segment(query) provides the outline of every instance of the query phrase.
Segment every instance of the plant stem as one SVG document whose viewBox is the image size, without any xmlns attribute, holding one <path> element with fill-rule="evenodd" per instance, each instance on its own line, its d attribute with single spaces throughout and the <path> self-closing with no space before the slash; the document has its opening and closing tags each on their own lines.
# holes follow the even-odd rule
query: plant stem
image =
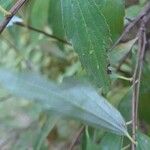
<svg viewBox="0 0 150 150">
<path fill-rule="evenodd" d="M 136 63 L 135 70 L 133 76 L 133 85 L 132 102 L 132 137 L 135 142 L 136 138 L 136 132 L 138 125 L 138 109 L 139 97 L 139 93 L 141 77 L 143 64 L 144 54 L 145 53 L 146 41 L 145 25 L 146 23 L 144 18 L 145 18 L 144 16 L 141 20 L 141 26 L 139 30 L 138 41 L 138 51 Z M 133 142 L 132 145 L 132 150 L 136 150 L 136 146 Z"/>
<path fill-rule="evenodd" d="M 27 25 L 23 23 L 18 22 L 16 23 L 15 24 L 21 27 L 23 27 L 35 32 L 42 34 L 48 37 L 56 40 L 62 43 L 69 45 L 70 45 L 72 44 L 67 41 L 63 39 L 61 39 L 61 38 L 54 35 L 50 34 L 46 32 L 36 28 L 29 25 Z"/>
</svg>

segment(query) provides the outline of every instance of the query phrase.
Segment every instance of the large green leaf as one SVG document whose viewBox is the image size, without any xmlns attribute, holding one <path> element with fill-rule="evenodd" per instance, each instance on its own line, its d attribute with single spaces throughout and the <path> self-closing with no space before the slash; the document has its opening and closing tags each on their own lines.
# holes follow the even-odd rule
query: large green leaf
<svg viewBox="0 0 150 150">
<path fill-rule="evenodd" d="M 115 133 L 123 135 L 127 135 L 127 131 L 125 121 L 117 110 L 106 101 L 103 97 L 98 95 L 94 88 L 87 84 L 83 84 L 74 82 L 73 83 L 69 82 L 59 86 L 50 81 L 45 80 L 39 75 L 32 73 L 20 73 L 16 74 L 5 70 L 0 70 L 0 83 L 12 93 L 18 96 L 20 96 L 31 100 L 35 100 L 39 102 L 44 109 L 49 110 L 60 115 L 71 118 L 77 119 L 83 122 L 98 128 L 102 127 L 110 130 Z"/>
<path fill-rule="evenodd" d="M 114 42 L 121 33 L 123 29 L 123 23 L 125 12 L 124 5 L 124 1 L 122 0 L 75 0 L 51 0 L 50 4 L 50 8 L 49 23 L 51 24 L 54 34 L 61 37 L 67 38 L 72 44 L 75 49 L 79 55 L 83 66 L 91 78 L 98 86 L 102 86 L 107 90 L 110 84 L 109 77 L 107 73 L 107 66 L 108 64 L 106 51 L 110 43 L 110 37 Z M 64 34 L 66 31 L 66 37 Z M 64 27 L 64 31 L 63 28 L 61 28 Z"/>
<path fill-rule="evenodd" d="M 74 48 L 77 52 L 83 65 L 91 78 L 98 86 L 102 86 L 107 91 L 110 83 L 109 77 L 107 73 L 107 69 L 108 63 L 106 49 L 107 49 L 110 42 L 110 35 L 109 31 L 108 26 L 103 15 L 101 13 L 99 8 L 98 8 L 93 0 L 75 0 L 61 0 L 62 15 L 63 19 L 64 28 L 66 32 L 66 36 L 67 38 L 72 44 Z"/>
<path fill-rule="evenodd" d="M 114 42 L 119 36 L 123 30 L 124 24 L 125 9 L 124 0 L 95 0 L 97 7 L 101 10 L 99 10 L 104 16 L 110 29 L 111 37 Z M 62 27 L 63 26 L 62 17 L 60 9 L 61 5 L 60 0 L 52 0 L 50 1 L 49 18 L 49 22 L 51 25 L 54 32 L 54 34 L 58 35 L 58 36 L 63 38 L 64 36 L 64 31 Z M 92 18 L 95 19 L 95 18 L 96 17 Z"/>
</svg>

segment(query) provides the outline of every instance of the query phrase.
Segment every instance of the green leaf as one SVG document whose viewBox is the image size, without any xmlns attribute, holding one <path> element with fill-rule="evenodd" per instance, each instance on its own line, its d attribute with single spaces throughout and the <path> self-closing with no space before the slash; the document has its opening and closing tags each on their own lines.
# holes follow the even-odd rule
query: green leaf
<svg viewBox="0 0 150 150">
<path fill-rule="evenodd" d="M 109 56 L 111 64 L 112 65 L 117 66 L 120 61 L 130 52 L 133 46 L 137 40 L 137 38 L 134 39 L 129 41 L 125 43 L 122 43 L 116 46 L 113 50 L 109 52 Z"/>
<path fill-rule="evenodd" d="M 20 73 L 16 74 L 2 69 L 0 72 L 0 83 L 12 93 L 18 96 L 28 99 L 38 101 L 45 110 L 49 110 L 57 114 L 61 115 L 65 117 L 77 119 L 87 124 L 97 128 L 101 128 L 102 127 L 111 131 L 112 132 L 122 135 L 128 135 L 125 122 L 120 113 L 101 96 L 98 95 L 94 88 L 93 89 L 90 85 L 76 82 L 67 82 L 60 86 L 57 85 L 50 81 L 46 80 L 39 75 L 32 73 Z"/>
<path fill-rule="evenodd" d="M 66 39 L 68 39 L 73 46 L 76 51 L 79 55 L 81 62 L 83 66 L 86 70 L 88 74 L 91 78 L 98 86 L 103 87 L 105 91 L 108 91 L 110 85 L 110 81 L 109 76 L 107 73 L 108 60 L 106 51 L 110 43 L 110 35 L 109 28 L 105 19 L 105 18 L 93 0 L 75 0 L 77 1 L 71 0 L 60 0 L 61 2 L 61 11 L 62 15 L 63 25 L 66 35 Z"/>
<path fill-rule="evenodd" d="M 123 141 L 121 136 L 116 135 L 109 133 L 107 133 L 103 138 L 100 144 L 100 145 L 99 149 L 102 150 L 121 150 L 122 146 L 122 143 Z"/>
<path fill-rule="evenodd" d="M 91 0 L 76 0 L 78 1 L 70 0 L 56 0 L 58 1 L 52 0 L 50 2 L 50 9 L 49 22 L 53 30 L 54 34 L 63 38 L 68 39 L 73 46 L 76 51 L 79 55 L 82 64 L 88 74 L 95 83 L 100 87 L 104 87 L 105 91 L 108 91 L 110 85 L 110 81 L 109 77 L 107 73 L 108 60 L 106 51 L 110 44 L 111 38 L 115 41 L 121 33 L 123 29 L 123 23 L 125 12 L 124 6 L 124 2 L 119 0 L 111 1 L 113 0 L 100 0 L 102 1 L 96 0 L 97 1 Z"/>
<path fill-rule="evenodd" d="M 150 148 L 150 137 L 149 137 L 142 133 L 138 131 L 137 134 L 137 139 L 138 145 L 137 146 L 137 150 L 149 150 Z"/>
<path fill-rule="evenodd" d="M 87 139 L 86 146 L 86 150 L 121 150 L 123 141 L 121 136 L 110 133 L 106 133 L 102 139 L 101 140 L 100 144 L 98 144 L 95 142 L 94 141 L 90 136 L 88 132 L 86 130 L 86 141 Z"/>
</svg>

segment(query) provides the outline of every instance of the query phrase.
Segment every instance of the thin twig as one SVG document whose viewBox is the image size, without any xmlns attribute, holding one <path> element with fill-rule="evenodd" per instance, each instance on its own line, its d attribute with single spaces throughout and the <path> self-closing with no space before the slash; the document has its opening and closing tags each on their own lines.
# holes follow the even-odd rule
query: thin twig
<svg viewBox="0 0 150 150">
<path fill-rule="evenodd" d="M 50 34 L 46 32 L 36 28 L 29 25 L 23 24 L 25 23 L 18 22 L 16 23 L 15 24 L 21 27 L 23 27 L 33 31 L 44 35 L 48 37 L 56 40 L 62 43 L 69 45 L 70 45 L 72 44 L 67 41 L 63 39 L 61 39 L 61 38 L 54 35 Z"/>
<path fill-rule="evenodd" d="M 75 146 L 77 141 L 78 141 L 83 132 L 85 128 L 85 126 L 82 126 L 76 134 L 75 137 L 72 142 L 68 150 L 73 150 L 74 146 Z"/>
<path fill-rule="evenodd" d="M 132 102 L 132 136 L 133 140 L 136 140 L 136 132 L 138 125 L 138 111 L 139 95 L 140 83 L 142 71 L 144 55 L 146 46 L 146 35 L 145 26 L 146 22 L 145 21 L 147 20 L 145 15 L 141 20 L 141 26 L 140 28 L 138 38 L 139 36 L 138 43 L 139 46 L 137 59 L 135 69 L 133 76 L 133 85 Z M 132 150 L 136 150 L 136 146 L 133 142 L 132 145 Z"/>
<path fill-rule="evenodd" d="M 6 27 L 7 25 L 13 17 L 19 10 L 28 0 L 19 0 L 14 4 L 16 5 L 12 5 L 14 6 L 9 10 L 10 14 L 11 15 L 6 15 L 4 20 L 0 22 L 0 35 Z"/>
</svg>

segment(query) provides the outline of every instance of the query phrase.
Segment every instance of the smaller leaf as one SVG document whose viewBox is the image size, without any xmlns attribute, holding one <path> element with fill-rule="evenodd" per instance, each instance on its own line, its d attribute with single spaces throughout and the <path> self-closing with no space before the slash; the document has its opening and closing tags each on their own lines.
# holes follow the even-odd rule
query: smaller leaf
<svg viewBox="0 0 150 150">
<path fill-rule="evenodd" d="M 139 130 L 137 133 L 137 142 L 138 142 L 137 146 L 137 150 L 149 150 L 150 148 L 150 137 L 149 137 L 141 132 Z"/>
<path fill-rule="evenodd" d="M 86 134 L 85 132 L 86 140 L 86 150 L 93 150 L 91 149 L 95 150 L 99 150 L 99 145 L 94 142 L 90 136 L 89 131 L 88 133 L 88 128 L 86 128 Z"/>
<path fill-rule="evenodd" d="M 114 134 L 108 133 L 103 137 L 103 138 L 100 145 L 99 149 L 102 150 L 121 150 L 122 146 L 122 141 L 123 143 L 122 137 Z"/>
<path fill-rule="evenodd" d="M 129 41 L 125 43 L 120 44 L 113 49 L 113 50 L 109 52 L 109 56 L 111 64 L 113 65 L 117 65 L 130 51 L 137 40 L 137 38 L 134 39 Z"/>
</svg>

